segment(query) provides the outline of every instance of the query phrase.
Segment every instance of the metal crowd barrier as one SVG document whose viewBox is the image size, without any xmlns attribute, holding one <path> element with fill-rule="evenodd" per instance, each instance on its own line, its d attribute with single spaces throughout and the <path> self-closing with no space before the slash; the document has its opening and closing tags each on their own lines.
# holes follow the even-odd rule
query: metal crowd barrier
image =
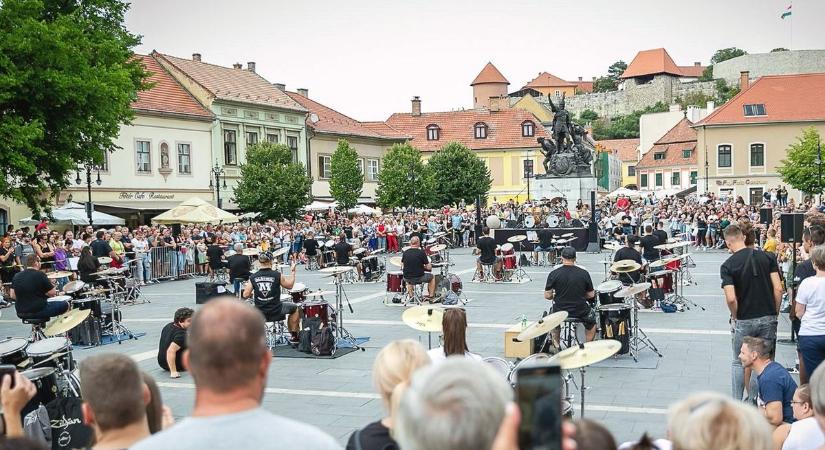
<svg viewBox="0 0 825 450">
<path fill-rule="evenodd" d="M 161 247 L 152 247 L 148 253 L 138 254 L 134 255 L 135 262 L 130 264 L 130 268 L 133 277 L 137 280 L 142 280 L 148 282 L 153 282 L 187 276 L 195 275 L 197 271 L 195 256 L 195 248 L 193 244 L 173 249 Z M 186 248 L 185 253 L 181 252 L 181 248 Z"/>
</svg>

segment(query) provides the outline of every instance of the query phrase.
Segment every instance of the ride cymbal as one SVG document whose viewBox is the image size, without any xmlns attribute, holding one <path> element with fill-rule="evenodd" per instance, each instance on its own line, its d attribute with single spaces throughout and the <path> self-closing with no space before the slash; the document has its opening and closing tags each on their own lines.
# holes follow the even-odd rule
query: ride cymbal
<svg viewBox="0 0 825 450">
<path fill-rule="evenodd" d="M 57 317 L 49 323 L 47 327 L 43 331 L 44 335 L 51 337 L 68 332 L 69 331 L 84 321 L 90 314 L 91 310 L 88 309 L 84 310 L 76 309 L 68 312 Z"/>
<path fill-rule="evenodd" d="M 568 316 L 568 312 L 564 311 L 559 311 L 544 317 L 526 328 L 514 338 L 514 341 L 521 342 L 540 336 L 547 333 L 561 324 Z"/>
<path fill-rule="evenodd" d="M 609 339 L 589 342 L 565 349 L 550 358 L 550 362 L 556 362 L 563 370 L 571 370 L 591 365 L 607 359 L 617 353 L 621 348 L 621 342 Z"/>
<path fill-rule="evenodd" d="M 410 327 L 416 330 L 426 332 L 442 332 L 442 322 L 444 310 L 438 307 L 426 305 L 421 305 L 406 309 L 402 315 L 402 321 Z"/>
</svg>

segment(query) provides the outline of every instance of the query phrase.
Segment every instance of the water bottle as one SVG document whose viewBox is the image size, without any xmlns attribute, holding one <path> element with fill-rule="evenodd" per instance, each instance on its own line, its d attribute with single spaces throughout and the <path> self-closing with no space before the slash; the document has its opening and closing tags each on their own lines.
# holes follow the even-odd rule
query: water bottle
<svg viewBox="0 0 825 450">
<path fill-rule="evenodd" d="M 521 323 L 522 327 L 522 331 L 523 330 L 527 328 L 527 320 L 526 315 L 522 314 Z"/>
</svg>

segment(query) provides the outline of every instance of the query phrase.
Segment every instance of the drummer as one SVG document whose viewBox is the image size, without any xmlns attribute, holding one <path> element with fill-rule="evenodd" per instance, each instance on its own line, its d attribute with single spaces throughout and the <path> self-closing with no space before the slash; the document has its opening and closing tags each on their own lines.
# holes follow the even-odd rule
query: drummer
<svg viewBox="0 0 825 450">
<path fill-rule="evenodd" d="M 258 255 L 258 261 L 261 267 L 257 272 L 251 275 L 242 292 L 242 298 L 254 297 L 254 304 L 263 314 L 267 322 L 274 322 L 282 320 L 287 315 L 287 327 L 291 336 L 290 341 L 294 343 L 298 342 L 298 333 L 300 326 L 300 317 L 298 305 L 292 302 L 281 302 L 281 286 L 285 289 L 292 289 L 295 283 L 296 265 L 293 260 L 290 269 L 292 274 L 288 277 L 284 276 L 278 271 L 272 269 L 273 255 L 267 251 Z"/>
<path fill-rule="evenodd" d="M 614 258 L 614 262 L 625 260 L 631 260 L 642 266 L 642 255 L 635 247 L 639 237 L 631 235 L 627 237 L 627 244 L 616 252 Z M 640 282 L 641 274 L 640 270 L 635 270 L 635 271 L 619 274 L 619 279 L 623 284 L 628 285 L 634 284 Z"/>
<path fill-rule="evenodd" d="M 40 271 L 40 262 L 36 254 L 26 256 L 25 262 L 26 269 L 14 276 L 10 293 L 12 299 L 16 300 L 16 309 L 18 317 L 22 319 L 47 319 L 64 313 L 69 310 L 69 304 L 66 300 L 51 301 L 47 299 L 57 295 L 57 290 L 45 273 Z"/>
<path fill-rule="evenodd" d="M 544 223 L 537 233 L 538 241 L 534 248 L 533 255 L 534 264 L 538 265 L 539 261 L 539 252 L 545 252 L 552 251 L 554 246 L 553 241 L 553 236 L 551 231 L 547 227 L 546 223 Z"/>
<path fill-rule="evenodd" d="M 403 276 L 406 282 L 408 294 L 412 299 L 413 295 L 414 284 L 428 283 L 428 296 L 425 300 L 434 299 L 436 283 L 435 279 L 431 273 L 432 267 L 426 254 L 420 247 L 420 239 L 416 236 L 410 239 L 410 248 L 404 251 L 402 257 L 402 266 Z"/>
<path fill-rule="evenodd" d="M 315 259 L 319 268 L 324 268 L 324 263 L 321 252 L 318 251 L 320 246 L 318 242 L 314 237 L 314 233 L 312 231 L 308 231 L 305 238 L 302 243 L 303 249 L 304 254 L 307 259 Z"/>
<path fill-rule="evenodd" d="M 643 250 L 642 255 L 647 262 L 649 263 L 660 259 L 660 255 L 659 250 L 655 247 L 662 244 L 657 236 L 653 234 L 653 230 L 650 225 L 646 225 L 643 232 L 645 233 L 640 242 Z"/>
<path fill-rule="evenodd" d="M 335 253 L 336 263 L 339 266 L 354 266 L 356 269 L 360 279 L 362 276 L 362 266 L 360 262 L 351 264 L 350 259 L 353 255 L 353 246 L 347 242 L 346 234 L 343 231 L 336 239 L 336 244 L 332 246 Z"/>
<path fill-rule="evenodd" d="M 550 272 L 547 278 L 544 295 L 545 299 L 554 301 L 551 313 L 561 311 L 568 311 L 568 317 L 580 320 L 585 327 L 585 337 L 588 342 L 594 339 L 596 331 L 596 323 L 595 312 L 587 301 L 595 297 L 595 292 L 590 275 L 586 270 L 576 265 L 576 249 L 568 245 L 561 252 L 562 266 Z M 556 328 L 553 332 L 554 343 L 558 346 L 560 329 Z"/>
<path fill-rule="evenodd" d="M 233 284 L 233 292 L 238 293 L 242 283 L 250 279 L 251 265 L 250 257 L 243 254 L 244 245 L 241 243 L 236 243 L 233 248 L 235 252 L 227 261 L 227 265 L 229 269 L 229 277 Z"/>
</svg>

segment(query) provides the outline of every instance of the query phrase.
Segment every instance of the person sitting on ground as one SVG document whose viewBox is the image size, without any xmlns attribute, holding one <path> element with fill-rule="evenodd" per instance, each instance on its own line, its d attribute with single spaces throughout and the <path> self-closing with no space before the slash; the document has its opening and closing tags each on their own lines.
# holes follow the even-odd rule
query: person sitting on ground
<svg viewBox="0 0 825 450">
<path fill-rule="evenodd" d="M 591 341 L 595 338 L 596 326 L 595 313 L 587 300 L 595 298 L 595 293 L 589 272 L 580 267 L 576 266 L 576 252 L 575 248 L 568 246 L 561 251 L 562 266 L 550 272 L 547 278 L 544 295 L 545 299 L 554 301 L 550 312 L 567 311 L 568 317 L 580 320 L 585 328 L 585 338 L 587 342 Z M 553 330 L 553 343 L 559 346 L 559 328 Z"/>
<path fill-rule="evenodd" d="M 191 318 L 194 312 L 191 308 L 184 307 L 177 310 L 174 315 L 173 322 L 166 324 L 162 330 L 159 345 L 157 359 L 159 366 L 164 370 L 170 372 L 170 378 L 180 378 L 180 371 L 185 371 L 182 361 L 183 354 L 186 349 L 186 331 L 191 323 Z"/>
<path fill-rule="evenodd" d="M 115 353 L 105 353 L 87 357 L 80 364 L 81 391 L 83 400 L 82 411 L 84 423 L 93 429 L 95 435 L 93 450 L 113 450 L 130 448 L 150 435 L 145 409 L 150 399 L 149 389 L 144 385 L 141 373 L 133 359 L 126 355 Z"/>
<path fill-rule="evenodd" d="M 797 388 L 792 401 L 793 415 L 796 420 L 793 424 L 784 423 L 775 429 L 773 433 L 774 450 L 804 450 L 818 447 L 825 444 L 825 436 L 819 427 L 814 416 L 810 387 L 807 383 Z"/>
<path fill-rule="evenodd" d="M 443 338 L 443 345 L 429 350 L 427 353 L 433 364 L 439 364 L 445 361 L 449 357 L 453 356 L 462 357 L 478 361 L 482 361 L 482 357 L 474 353 L 469 352 L 466 339 L 467 320 L 465 310 L 461 308 L 450 308 L 445 310 L 442 318 Z"/>
<path fill-rule="evenodd" d="M 673 450 L 771 450 L 771 427 L 754 408 L 717 393 L 704 392 L 695 394 L 673 405 L 668 411 L 668 428 Z"/>
<path fill-rule="evenodd" d="M 770 343 L 764 339 L 757 337 L 745 336 L 743 340 L 739 357 L 743 367 L 750 367 L 757 374 L 758 390 L 757 404 L 770 424 L 774 426 L 780 426 L 783 422 L 790 423 L 794 422 L 793 411 L 791 403 L 797 386 L 795 382 L 788 372 L 782 365 L 771 360 L 772 347 Z"/>
<path fill-rule="evenodd" d="M 425 350 L 420 343 L 409 339 L 392 342 L 383 348 L 378 354 L 373 365 L 373 379 L 375 387 L 381 397 L 384 408 L 389 414 L 380 420 L 369 424 L 351 435 L 347 444 L 346 450 L 398 450 L 398 445 L 390 434 L 393 424 L 391 400 L 396 390 L 401 389 L 399 386 L 409 381 L 415 371 L 428 365 L 430 361 Z"/>
<path fill-rule="evenodd" d="M 337 442 L 318 428 L 270 413 L 261 407 L 272 356 L 266 347 L 264 318 L 258 310 L 233 298 L 225 297 L 211 300 L 195 313 L 189 331 L 189 347 L 184 356 L 184 363 L 189 369 L 195 381 L 195 405 L 191 416 L 137 444 L 130 450 L 154 450 L 163 449 L 190 450 L 215 449 L 303 449 L 324 450 L 341 448 Z"/>
<path fill-rule="evenodd" d="M 427 255 L 420 247 L 420 240 L 417 236 L 410 239 L 410 247 L 403 252 L 401 261 L 403 276 L 405 280 L 409 297 L 412 298 L 413 294 L 414 284 L 420 284 L 427 283 L 428 289 L 428 299 L 434 298 L 436 285 L 435 280 L 431 272 L 432 266 Z"/>
</svg>

